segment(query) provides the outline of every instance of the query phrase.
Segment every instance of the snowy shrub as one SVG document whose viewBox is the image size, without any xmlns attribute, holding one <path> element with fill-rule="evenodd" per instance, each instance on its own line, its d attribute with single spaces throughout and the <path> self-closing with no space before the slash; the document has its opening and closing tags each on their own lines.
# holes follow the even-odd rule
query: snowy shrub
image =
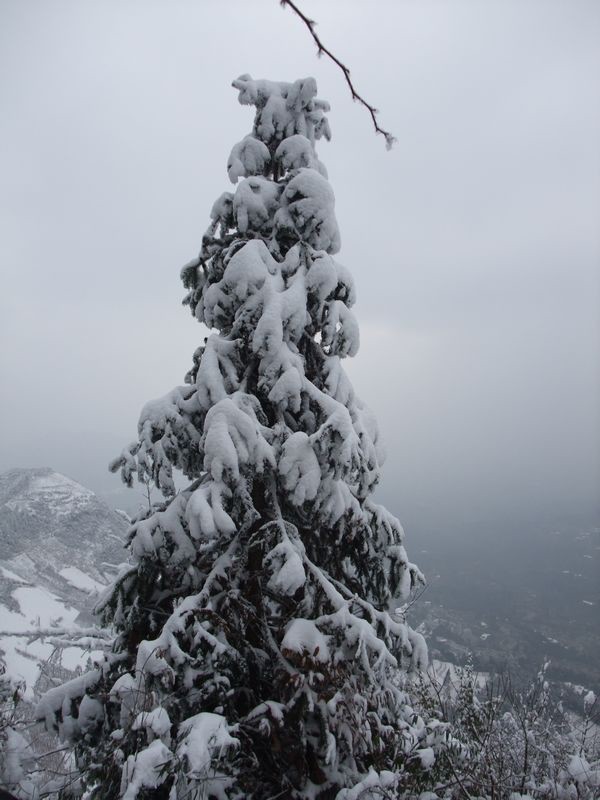
<svg viewBox="0 0 600 800">
<path fill-rule="evenodd" d="M 438 781 L 430 786 L 440 798 L 483 798 L 495 800 L 596 800 L 600 795 L 600 744 L 596 698 L 591 692 L 586 694 L 579 715 L 565 713 L 562 701 L 556 699 L 546 678 L 547 662 L 533 681 L 518 690 L 508 674 L 490 677 L 481 685 L 470 664 L 459 670 L 457 680 L 440 682 L 436 678 L 421 676 L 414 694 L 418 706 L 425 715 L 436 716 L 449 724 L 452 737 L 440 752 Z"/>
<path fill-rule="evenodd" d="M 0 788 L 11 793 L 5 795 L 0 792 L 0 798 L 16 797 L 20 800 L 38 800 L 42 798 L 60 798 L 80 797 L 79 778 L 70 747 L 60 743 L 55 733 L 46 731 L 43 724 L 34 720 L 34 707 L 27 697 L 25 684 L 9 679 L 0 655 Z M 62 667 L 61 648 L 57 648 L 46 660 L 40 663 L 40 674 L 33 688 L 34 702 L 43 689 L 74 675 L 73 671 Z"/>
<path fill-rule="evenodd" d="M 31 754 L 28 742 L 18 730 L 18 707 L 21 701 L 24 687 L 11 680 L 6 673 L 6 666 L 0 657 L 0 786 L 15 792 L 19 791 L 31 766 Z"/>
</svg>

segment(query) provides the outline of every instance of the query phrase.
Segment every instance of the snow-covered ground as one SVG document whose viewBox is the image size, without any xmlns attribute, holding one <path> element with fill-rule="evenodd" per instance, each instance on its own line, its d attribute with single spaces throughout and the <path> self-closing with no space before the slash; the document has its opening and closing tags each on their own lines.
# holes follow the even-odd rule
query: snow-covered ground
<svg viewBox="0 0 600 800">
<path fill-rule="evenodd" d="M 84 572 L 76 567 L 71 567 L 62 568 L 59 573 L 67 582 L 75 588 L 90 594 L 97 593 L 105 589 L 106 585 L 92 578 Z"/>
<path fill-rule="evenodd" d="M 2 574 L 2 577 L 10 581 L 18 583 L 27 584 L 26 580 L 22 578 L 14 572 L 4 567 L 0 566 L 0 574 Z"/>
<path fill-rule="evenodd" d="M 10 635 L 11 634 L 53 627 L 67 628 L 73 625 L 80 611 L 67 605 L 51 592 L 38 586 L 20 586 L 11 592 L 11 596 L 18 606 L 18 611 L 0 605 L 0 649 L 4 654 L 8 672 L 13 677 L 26 683 L 25 699 L 32 699 L 34 686 L 39 675 L 40 665 L 52 655 L 54 646 L 39 639 L 31 642 L 31 637 Z M 69 647 L 62 650 L 62 665 L 71 671 L 86 665 L 90 652 L 77 647 Z"/>
<path fill-rule="evenodd" d="M 116 572 L 108 564 L 119 564 L 126 557 L 123 547 L 128 522 L 102 502 L 93 492 L 70 478 L 47 468 L 10 470 L 0 475 L 0 653 L 4 659 L 10 676 L 27 684 L 27 698 L 31 698 L 41 665 L 54 653 L 56 640 L 50 635 L 34 639 L 34 631 L 89 629 L 96 624 L 91 611 L 98 595 Z M 66 647 L 60 643 L 61 666 L 69 670 L 86 665 L 90 652 L 82 647 Z"/>
</svg>

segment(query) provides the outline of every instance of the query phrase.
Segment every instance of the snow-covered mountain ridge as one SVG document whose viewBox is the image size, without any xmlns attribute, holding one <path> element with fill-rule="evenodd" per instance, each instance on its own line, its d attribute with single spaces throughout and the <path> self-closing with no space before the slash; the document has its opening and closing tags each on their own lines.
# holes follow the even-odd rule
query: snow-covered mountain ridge
<svg viewBox="0 0 600 800">
<path fill-rule="evenodd" d="M 0 475 L 0 500 L 4 499 L 5 494 L 8 498 L 4 503 L 7 509 L 24 512 L 35 517 L 40 501 L 44 504 L 45 509 L 59 516 L 67 516 L 75 510 L 81 510 L 93 501 L 94 493 L 67 477 L 55 472 L 48 468 L 26 470 L 16 469 Z"/>
<path fill-rule="evenodd" d="M 77 579 L 71 581 L 69 573 L 61 574 L 65 569 L 74 568 L 86 574 L 94 581 L 105 584 L 116 565 L 126 559 L 124 547 L 126 523 L 122 516 L 111 509 L 91 491 L 75 481 L 48 468 L 33 469 L 14 469 L 0 475 L 0 565 L 29 582 L 42 583 L 52 590 L 66 591 L 77 587 Z"/>
<path fill-rule="evenodd" d="M 117 565 L 126 560 L 124 545 L 127 522 L 121 515 L 111 509 L 91 491 L 75 481 L 48 468 L 12 469 L 0 475 L 0 633 L 0 648 L 12 676 L 27 681 L 29 693 L 37 676 L 39 662 L 49 657 L 53 649 L 47 642 L 7 634 L 51 627 L 88 626 L 93 622 L 91 609 L 99 593 L 115 573 Z M 88 657 L 76 648 L 68 648 L 63 653 L 63 665 L 71 670 Z"/>
</svg>

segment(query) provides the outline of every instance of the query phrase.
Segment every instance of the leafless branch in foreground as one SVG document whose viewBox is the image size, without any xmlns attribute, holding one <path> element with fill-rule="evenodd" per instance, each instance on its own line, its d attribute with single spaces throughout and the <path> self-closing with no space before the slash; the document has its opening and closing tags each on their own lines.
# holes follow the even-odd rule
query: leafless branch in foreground
<svg viewBox="0 0 600 800">
<path fill-rule="evenodd" d="M 280 4 L 284 8 L 287 6 L 302 20 L 308 29 L 317 47 L 318 56 L 326 55 L 336 64 L 343 73 L 351 93 L 352 99 L 357 101 L 367 109 L 371 117 L 376 133 L 384 136 L 387 149 L 390 149 L 397 140 L 390 132 L 383 129 L 378 123 L 377 118 L 378 110 L 366 101 L 356 90 L 352 81 L 349 68 L 344 64 L 323 44 L 315 30 L 316 22 L 305 15 L 292 0 L 280 0 Z"/>
</svg>

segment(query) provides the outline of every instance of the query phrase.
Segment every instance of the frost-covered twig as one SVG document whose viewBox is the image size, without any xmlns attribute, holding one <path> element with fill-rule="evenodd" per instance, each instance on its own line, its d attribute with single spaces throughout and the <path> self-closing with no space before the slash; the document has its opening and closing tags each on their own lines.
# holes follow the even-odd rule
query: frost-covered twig
<svg viewBox="0 0 600 800">
<path fill-rule="evenodd" d="M 79 638 L 61 638 L 53 636 L 45 636 L 43 641 L 57 649 L 67 649 L 73 647 L 80 648 L 83 650 L 109 650 L 113 642 L 113 638 L 97 637 L 98 636 L 91 637 L 87 636 Z"/>
<path fill-rule="evenodd" d="M 351 78 L 350 69 L 330 50 L 324 45 L 315 30 L 316 22 L 305 15 L 297 5 L 291 0 L 280 0 L 281 6 L 285 8 L 287 6 L 302 20 L 308 29 L 317 47 L 318 57 L 324 54 L 337 65 L 342 72 L 349 88 L 353 100 L 358 102 L 367 109 L 371 117 L 373 124 L 376 133 L 384 136 L 387 149 L 390 149 L 397 141 L 396 137 L 390 132 L 383 129 L 379 124 L 377 120 L 378 110 L 364 99 L 357 91 Z"/>
<path fill-rule="evenodd" d="M 8 636 L 27 639 L 30 644 L 38 639 L 46 639 L 56 647 L 69 647 L 73 646 L 86 647 L 103 647 L 110 643 L 114 637 L 110 631 L 99 628 L 36 628 L 17 631 L 0 631 L 0 636 Z"/>
<path fill-rule="evenodd" d="M 75 627 L 65 628 L 50 628 L 32 628 L 19 631 L 5 630 L 0 630 L 0 636 L 9 636 L 29 638 L 37 638 L 50 635 L 55 636 L 79 636 L 77 637 L 87 636 L 100 639 L 108 639 L 112 637 L 110 631 L 100 628 L 79 628 Z"/>
</svg>

